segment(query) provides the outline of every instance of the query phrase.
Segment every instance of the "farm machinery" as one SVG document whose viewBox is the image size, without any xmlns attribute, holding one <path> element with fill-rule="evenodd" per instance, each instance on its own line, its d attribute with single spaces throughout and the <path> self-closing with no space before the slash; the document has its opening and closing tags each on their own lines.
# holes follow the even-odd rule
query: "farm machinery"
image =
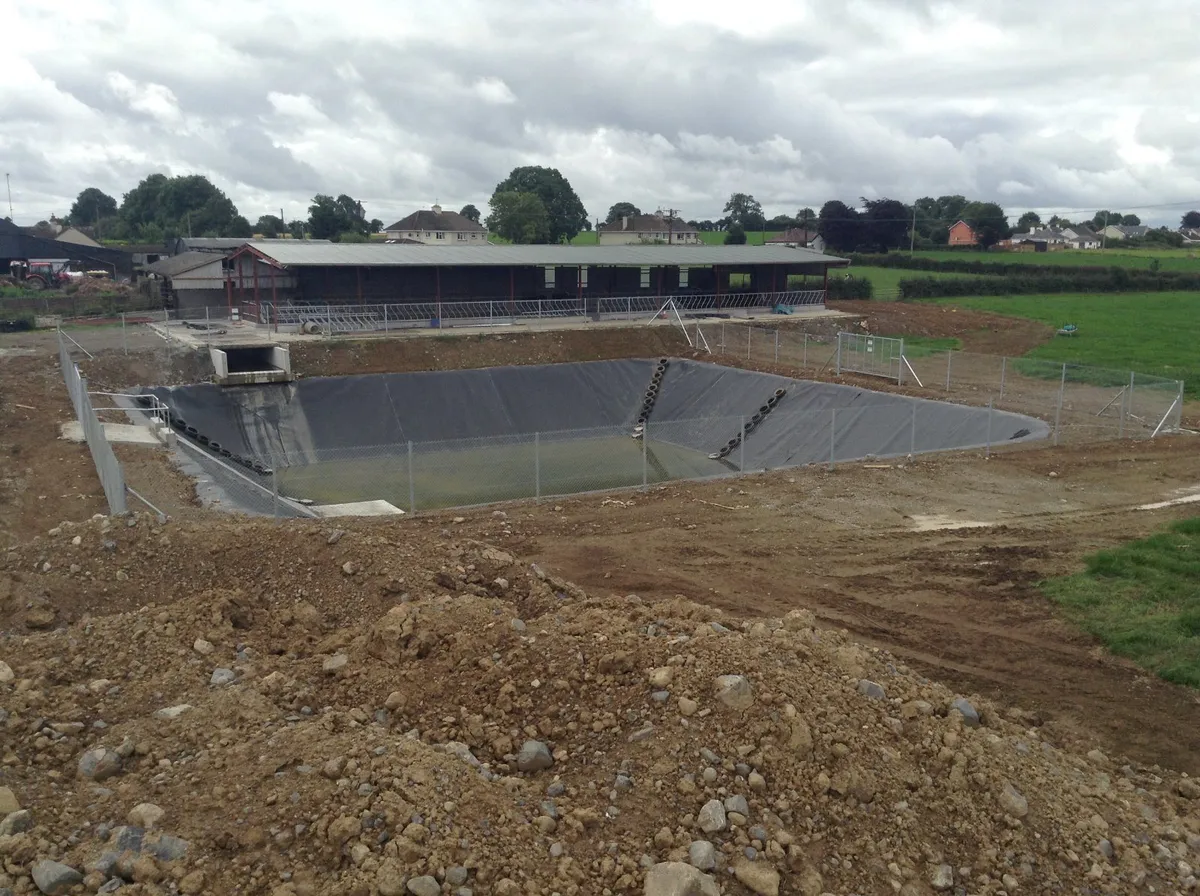
<svg viewBox="0 0 1200 896">
<path fill-rule="evenodd" d="M 71 281 L 84 275 L 69 270 L 69 259 L 30 259 L 10 261 L 10 276 L 16 284 L 27 289 L 38 291 L 60 288 Z"/>
</svg>

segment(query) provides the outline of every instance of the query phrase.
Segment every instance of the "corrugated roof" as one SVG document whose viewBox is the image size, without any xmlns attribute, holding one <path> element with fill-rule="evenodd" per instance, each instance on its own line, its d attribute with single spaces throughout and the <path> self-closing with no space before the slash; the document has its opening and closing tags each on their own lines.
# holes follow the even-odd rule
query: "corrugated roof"
<svg viewBox="0 0 1200 896">
<path fill-rule="evenodd" d="M 773 264 L 841 264 L 846 260 L 807 249 L 782 247 L 720 246 L 645 246 L 493 245 L 464 247 L 381 244 L 305 244 L 280 241 L 249 243 L 258 252 L 284 266 L 340 266 L 389 267 L 412 266 L 687 266 Z"/>
<path fill-rule="evenodd" d="M 165 278 L 171 278 L 205 265 L 214 264 L 220 265 L 223 257 L 212 252 L 198 251 L 192 251 L 163 259 L 143 267 L 146 272 L 156 274 Z"/>
</svg>

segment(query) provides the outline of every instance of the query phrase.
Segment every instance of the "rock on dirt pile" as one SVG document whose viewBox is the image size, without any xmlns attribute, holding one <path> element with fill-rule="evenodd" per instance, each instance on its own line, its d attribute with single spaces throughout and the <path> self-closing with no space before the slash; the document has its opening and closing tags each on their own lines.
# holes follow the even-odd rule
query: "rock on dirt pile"
<svg viewBox="0 0 1200 896">
<path fill-rule="evenodd" d="M 7 633 L 0 645 L 0 893 L 264 893 L 272 896 L 442 894 L 694 894 L 1173 893 L 1195 891 L 1200 849 L 1200 788 L 1193 779 L 1054 748 L 1023 713 L 952 693 L 796 610 L 782 619 L 741 621 L 683 599 L 651 605 L 632 596 L 593 596 L 504 552 L 408 522 L 359 530 L 247 523 L 193 529 L 95 520 L 8 551 L 2 581 Z M 79 615 L 55 611 L 57 593 L 97 596 Z M 196 565 L 191 581 L 170 572 L 173 556 Z M 248 555 L 258 557 L 259 572 L 243 572 Z"/>
</svg>

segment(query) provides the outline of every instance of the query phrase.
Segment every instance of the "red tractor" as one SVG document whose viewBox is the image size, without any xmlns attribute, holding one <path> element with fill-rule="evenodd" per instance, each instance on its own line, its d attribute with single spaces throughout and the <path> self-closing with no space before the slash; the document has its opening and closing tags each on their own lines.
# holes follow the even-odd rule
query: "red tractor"
<svg viewBox="0 0 1200 896">
<path fill-rule="evenodd" d="M 10 262 L 10 273 L 14 281 L 25 288 L 37 291 L 60 288 L 73 279 L 74 275 L 68 270 L 69 260 L 63 259 L 31 259 Z"/>
</svg>

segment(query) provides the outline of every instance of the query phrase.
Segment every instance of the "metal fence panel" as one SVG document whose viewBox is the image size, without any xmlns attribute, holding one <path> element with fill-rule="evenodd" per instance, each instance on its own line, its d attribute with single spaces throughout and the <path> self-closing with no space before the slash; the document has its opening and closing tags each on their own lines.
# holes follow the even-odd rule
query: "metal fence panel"
<svg viewBox="0 0 1200 896">
<path fill-rule="evenodd" d="M 111 514 L 117 515 L 126 513 L 125 483 L 122 469 L 105 434 L 102 424 L 95 412 L 88 394 L 86 381 L 71 358 L 63 332 L 59 331 L 58 335 L 60 362 L 66 387 L 98 474 Z"/>
<path fill-rule="evenodd" d="M 858 373 L 882 377 L 900 382 L 902 374 L 902 359 L 904 352 L 904 344 L 902 339 L 861 334 L 839 333 L 837 347 L 837 373 Z"/>
</svg>

